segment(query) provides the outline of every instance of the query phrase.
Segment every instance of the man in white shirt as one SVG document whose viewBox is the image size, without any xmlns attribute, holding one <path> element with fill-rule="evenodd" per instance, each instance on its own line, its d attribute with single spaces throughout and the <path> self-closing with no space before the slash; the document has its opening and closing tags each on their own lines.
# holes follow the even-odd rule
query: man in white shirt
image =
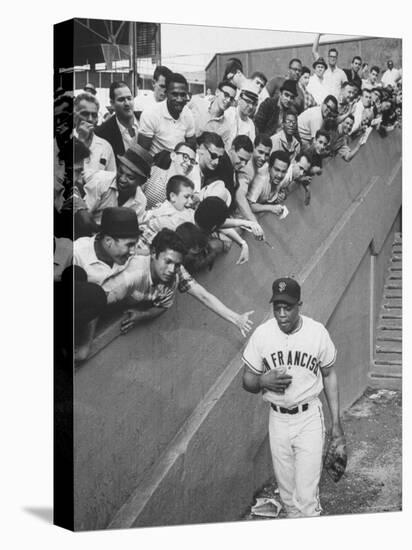
<svg viewBox="0 0 412 550">
<path fill-rule="evenodd" d="M 317 104 L 320 105 L 328 93 L 324 78 L 324 74 L 327 68 L 326 63 L 322 57 L 319 57 L 313 64 L 314 74 L 310 76 L 308 84 L 306 89 L 314 98 Z"/>
<path fill-rule="evenodd" d="M 368 111 L 367 116 L 372 119 L 373 115 L 373 112 L 371 108 L 372 99 L 371 98 L 371 90 L 364 88 L 361 97 L 356 104 L 353 115 L 354 115 L 354 123 L 350 135 L 354 134 L 361 128 L 362 120 L 364 117 L 364 110 Z"/>
<path fill-rule="evenodd" d="M 320 106 L 316 106 L 308 109 L 300 114 L 298 117 L 298 130 L 302 143 L 303 147 L 310 145 L 311 140 L 315 137 L 317 131 L 321 128 L 323 123 L 326 118 L 336 118 L 338 110 L 338 103 L 334 95 L 328 95 Z"/>
<path fill-rule="evenodd" d="M 256 132 L 255 125 L 251 117 L 255 111 L 258 101 L 258 96 L 259 90 L 255 83 L 251 81 L 247 81 L 242 85 L 237 107 L 232 107 L 228 109 L 225 115 L 229 123 L 231 130 L 229 141 L 231 145 L 235 137 L 239 135 L 247 135 L 253 143 L 256 136 Z"/>
<path fill-rule="evenodd" d="M 324 82 L 327 89 L 327 93 L 334 95 L 337 100 L 340 96 L 342 84 L 348 80 L 344 71 L 337 66 L 338 52 L 335 47 L 328 50 L 328 65 L 329 65 L 324 74 Z M 318 52 L 319 40 L 322 34 L 318 34 L 314 42 L 312 49 L 312 54 L 315 61 L 320 57 Z"/>
<path fill-rule="evenodd" d="M 140 121 L 140 128 L 138 142 L 153 155 L 158 153 L 163 150 L 172 151 L 176 144 L 182 141 L 186 141 L 194 146 L 196 145 L 195 126 L 192 113 L 186 105 L 188 98 L 188 83 L 184 76 L 178 73 L 173 73 L 166 82 L 167 90 L 167 96 L 166 101 L 161 102 L 146 110 L 142 114 Z"/>
<path fill-rule="evenodd" d="M 90 151 L 90 156 L 84 162 L 84 169 L 90 171 L 105 170 L 112 171 L 116 171 L 116 163 L 112 147 L 108 141 L 95 135 L 95 130 L 98 118 L 99 104 L 95 96 L 89 93 L 85 92 L 75 97 L 74 104 L 74 124 L 75 126 L 74 135 L 88 147 Z"/>
<path fill-rule="evenodd" d="M 130 208 L 136 212 L 139 222 L 143 221 L 145 215 L 147 200 L 141 188 L 149 176 L 152 163 L 151 155 L 138 144 L 134 144 L 122 155 L 118 157 L 118 165 L 117 172 L 98 171 L 90 175 L 86 173 L 84 189 L 85 194 L 84 199 L 88 210 L 92 215 L 95 223 L 100 223 L 104 211 L 107 207 L 122 206 Z"/>
<path fill-rule="evenodd" d="M 394 61 L 390 60 L 386 63 L 388 68 L 383 74 L 381 80 L 384 87 L 392 86 L 391 87 L 396 89 L 397 83 L 401 78 L 401 74 L 399 70 L 394 68 L 393 66 L 393 62 Z"/>
<path fill-rule="evenodd" d="M 111 84 L 109 92 L 111 106 L 115 113 L 94 131 L 96 135 L 108 141 L 112 147 L 113 151 L 116 156 L 121 155 L 133 144 L 137 143 L 137 136 L 139 125 L 133 111 L 133 98 L 130 89 L 126 83 L 122 81 L 116 81 Z"/>
<path fill-rule="evenodd" d="M 147 95 L 138 94 L 134 100 L 134 112 L 141 113 L 146 109 L 166 99 L 166 79 L 172 72 L 167 66 L 158 65 L 155 69 L 152 82 L 153 92 Z"/>
</svg>

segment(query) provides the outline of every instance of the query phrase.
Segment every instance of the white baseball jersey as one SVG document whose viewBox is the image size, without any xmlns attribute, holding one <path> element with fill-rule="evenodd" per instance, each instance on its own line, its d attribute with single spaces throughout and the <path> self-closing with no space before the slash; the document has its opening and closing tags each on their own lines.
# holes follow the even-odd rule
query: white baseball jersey
<svg viewBox="0 0 412 550">
<path fill-rule="evenodd" d="M 243 353 L 243 360 L 253 373 L 262 374 L 272 369 L 277 369 L 283 371 L 292 376 L 292 382 L 282 395 L 268 390 L 263 390 L 263 399 L 274 404 L 288 408 L 305 403 L 319 395 L 323 388 L 323 382 L 320 368 L 333 366 L 336 358 L 336 349 L 326 328 L 320 323 L 308 317 L 301 315 L 301 325 L 293 333 L 287 334 L 280 329 L 275 317 L 259 326 L 252 335 Z"/>
</svg>

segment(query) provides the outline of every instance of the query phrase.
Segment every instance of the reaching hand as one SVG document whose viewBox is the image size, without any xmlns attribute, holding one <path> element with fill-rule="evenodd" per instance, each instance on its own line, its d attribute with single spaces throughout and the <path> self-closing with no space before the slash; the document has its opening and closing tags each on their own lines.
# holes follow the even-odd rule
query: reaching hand
<svg viewBox="0 0 412 550">
<path fill-rule="evenodd" d="M 253 321 L 249 320 L 249 316 L 253 314 L 255 310 L 251 311 L 250 311 L 243 314 L 239 314 L 235 320 L 235 323 L 238 328 L 243 336 L 246 337 L 247 334 L 251 329 L 253 325 Z"/>
<path fill-rule="evenodd" d="M 263 240 L 264 238 L 264 232 L 262 228 L 258 222 L 245 220 L 243 225 L 241 227 L 247 231 L 251 231 L 254 236 L 257 240 Z"/>
<path fill-rule="evenodd" d="M 246 242 L 244 242 L 241 246 L 241 253 L 236 263 L 236 265 L 240 265 L 244 263 L 248 262 L 249 258 L 249 250 L 248 246 Z"/>
<path fill-rule="evenodd" d="M 282 215 L 283 211 L 283 206 L 281 205 L 273 205 L 272 207 L 272 211 L 274 214 L 279 216 Z"/>
<path fill-rule="evenodd" d="M 135 312 L 137 311 L 130 309 L 132 310 L 127 310 L 125 313 L 125 318 L 122 320 L 120 330 L 121 334 L 126 334 L 129 330 L 133 328 L 135 324 L 135 320 L 136 320 L 138 316 L 138 312 Z"/>
</svg>

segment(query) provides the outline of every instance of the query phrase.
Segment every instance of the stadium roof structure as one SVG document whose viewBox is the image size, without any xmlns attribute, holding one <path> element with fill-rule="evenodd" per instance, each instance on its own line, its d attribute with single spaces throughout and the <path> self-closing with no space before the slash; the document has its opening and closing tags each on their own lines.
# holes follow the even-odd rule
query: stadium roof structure
<svg viewBox="0 0 412 550">
<path fill-rule="evenodd" d="M 138 22 L 75 18 L 64 22 L 55 27 L 55 33 L 58 33 L 58 39 L 54 39 L 54 66 L 61 69 L 85 65 L 93 65 L 104 62 L 109 65 L 114 61 L 130 58 L 134 42 L 137 57 L 151 57 L 155 59 L 160 59 L 160 23 Z M 65 48 L 58 48 L 57 44 L 68 44 Z"/>
</svg>

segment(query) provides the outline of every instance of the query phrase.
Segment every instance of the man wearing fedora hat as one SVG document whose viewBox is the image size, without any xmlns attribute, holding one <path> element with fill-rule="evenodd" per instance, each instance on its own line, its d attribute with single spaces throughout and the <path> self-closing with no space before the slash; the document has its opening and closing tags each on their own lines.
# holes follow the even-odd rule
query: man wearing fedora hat
<svg viewBox="0 0 412 550">
<path fill-rule="evenodd" d="M 294 99 L 298 96 L 297 87 L 297 81 L 289 79 L 284 81 L 280 88 L 280 93 L 278 97 L 270 98 L 265 99 L 260 106 L 255 118 L 255 123 L 256 127 L 260 133 L 264 133 L 270 136 L 274 135 L 282 127 L 284 112 L 290 110 L 295 110 L 294 105 Z"/>
<path fill-rule="evenodd" d="M 107 207 L 118 206 L 125 206 L 135 211 L 140 222 L 142 221 L 146 210 L 147 200 L 141 188 L 149 176 L 152 164 L 152 158 L 148 152 L 136 143 L 129 147 L 124 154 L 117 157 L 118 163 L 116 172 L 99 171 L 92 174 L 86 175 L 84 188 L 85 194 L 84 200 L 88 209 L 92 214 L 95 222 L 100 223 L 102 213 Z"/>
<path fill-rule="evenodd" d="M 310 78 L 307 87 L 307 91 L 313 96 L 315 100 L 317 105 L 320 105 L 328 93 L 327 92 L 327 88 L 324 79 L 324 74 L 327 68 L 327 65 L 323 57 L 319 57 L 312 65 L 314 70 L 314 74 Z"/>
<path fill-rule="evenodd" d="M 81 237 L 74 242 L 73 253 L 73 263 L 83 268 L 87 275 L 89 282 L 102 286 L 105 280 L 124 269 L 129 259 L 135 252 L 140 232 L 136 213 L 132 209 L 125 207 L 108 207 L 103 211 L 99 233 L 91 237 Z"/>
<path fill-rule="evenodd" d="M 268 97 L 277 98 L 280 92 L 280 88 L 285 81 L 286 80 L 293 80 L 298 82 L 302 72 L 302 64 L 301 60 L 297 58 L 294 58 L 289 61 L 287 74 L 283 76 L 279 75 L 272 78 L 266 85 L 261 95 L 263 100 Z M 305 107 L 305 103 L 303 91 L 298 86 L 297 91 L 297 95 L 294 100 L 294 106 L 298 114 L 303 111 Z"/>
<path fill-rule="evenodd" d="M 336 99 L 339 99 L 343 83 L 348 80 L 347 76 L 344 71 L 337 66 L 338 52 L 336 48 L 330 48 L 328 52 L 328 66 L 324 73 L 324 80 L 327 90 L 327 94 L 334 95 Z M 320 57 L 318 50 L 321 34 L 318 34 L 315 38 L 312 48 L 313 59 L 317 61 Z"/>
<path fill-rule="evenodd" d="M 337 376 L 335 371 L 336 349 L 327 330 L 321 323 L 301 314 L 301 288 L 297 281 L 286 276 L 273 281 L 271 301 L 274 317 L 260 325 L 251 336 L 243 353 L 244 368 L 243 387 L 246 391 L 257 394 L 262 393 L 263 400 L 269 403 L 269 439 L 274 471 L 282 500 L 288 517 L 306 517 L 319 516 L 322 510 L 319 498 L 319 484 L 322 467 L 322 456 L 325 432 L 322 404 L 318 396 L 324 390 L 331 417 L 331 436 L 337 442 L 345 443 L 343 430 L 341 425 Z"/>
<path fill-rule="evenodd" d="M 85 93 L 86 92 L 91 94 L 94 96 L 96 96 L 97 92 L 95 87 L 93 83 L 87 82 L 83 89 Z"/>
</svg>

